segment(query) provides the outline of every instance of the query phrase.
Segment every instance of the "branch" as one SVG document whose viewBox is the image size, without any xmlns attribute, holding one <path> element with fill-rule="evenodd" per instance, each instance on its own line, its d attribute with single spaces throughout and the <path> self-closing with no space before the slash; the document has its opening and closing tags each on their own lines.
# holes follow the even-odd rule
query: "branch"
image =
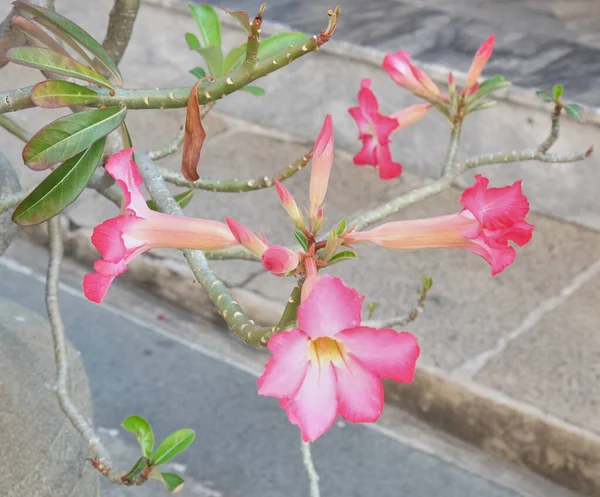
<svg viewBox="0 0 600 497">
<path fill-rule="evenodd" d="M 30 140 L 32 135 L 26 130 L 22 127 L 16 122 L 8 117 L 0 114 L 0 126 L 21 140 L 26 142 Z"/>
<path fill-rule="evenodd" d="M 118 65 L 122 58 L 131 38 L 134 24 L 136 19 L 140 4 L 140 0 L 115 0 L 115 2 L 109 16 L 109 21 L 105 38 L 102 45 L 112 60 Z"/>
<path fill-rule="evenodd" d="M 553 112 L 551 116 L 551 129 L 550 133 L 543 143 L 539 146 L 538 151 L 543 154 L 544 154 L 551 148 L 558 138 L 560 129 L 560 116 L 563 106 L 559 101 L 557 101 L 554 108 Z"/>
<path fill-rule="evenodd" d="M 529 149 L 518 151 L 494 153 L 473 157 L 457 165 L 457 171 L 461 172 L 481 166 L 487 165 L 512 163 L 529 161 L 533 160 L 545 163 L 571 163 L 584 160 L 590 156 L 593 152 L 593 145 L 589 149 L 584 152 L 575 154 L 549 154 L 533 149 Z"/>
<path fill-rule="evenodd" d="M 310 497 L 320 497 L 319 481 L 320 479 L 318 474 L 315 468 L 311 453 L 310 443 L 301 440 L 301 450 L 303 462 L 309 481 Z"/>
<path fill-rule="evenodd" d="M 60 226 L 60 217 L 56 216 L 48 221 L 48 228 L 50 251 L 50 259 L 48 267 L 46 283 L 46 307 L 54 344 L 56 368 L 57 366 L 56 393 L 60 408 L 74 427 L 79 433 L 94 456 L 93 463 L 108 480 L 114 483 L 122 484 L 121 475 L 113 474 L 111 459 L 107 449 L 102 443 L 92 427 L 72 401 L 68 391 L 68 360 L 66 344 L 66 334 L 60 311 L 58 293 L 61 260 L 63 255 L 63 247 Z"/>
<path fill-rule="evenodd" d="M 261 262 L 261 258 L 257 256 L 248 250 L 244 247 L 240 245 L 221 250 L 212 251 L 208 251 L 204 252 L 205 257 L 210 260 L 232 260 L 236 259 L 241 260 L 246 260 L 256 262 Z"/>
<path fill-rule="evenodd" d="M 251 179 L 241 179 L 219 180 L 207 178 L 201 178 L 195 182 L 191 182 L 185 179 L 180 173 L 171 171 L 164 168 L 160 168 L 160 172 L 164 180 L 177 186 L 207 190 L 215 192 L 223 192 L 234 193 L 252 191 L 267 188 L 273 186 L 275 180 L 282 181 L 290 177 L 305 167 L 312 157 L 312 148 L 307 153 L 297 160 L 278 172 L 272 177 L 264 176 L 266 177 Z"/>
<path fill-rule="evenodd" d="M 262 15 L 266 7 L 266 3 L 262 3 L 258 13 L 250 25 L 250 31 L 246 46 L 246 54 L 244 64 L 248 67 L 253 67 L 258 62 L 258 52 L 260 41 L 260 37 L 262 21 Z"/>
<path fill-rule="evenodd" d="M 317 49 L 329 40 L 337 24 L 340 12 L 339 8 L 334 12 L 329 10 L 329 24 L 327 28 L 304 42 L 297 43 L 267 59 L 260 60 L 250 68 L 243 65 L 226 75 L 213 81 L 208 80 L 198 86 L 199 104 L 204 105 L 230 94 L 243 87 L 251 81 L 265 76 L 289 64 L 296 59 Z M 115 94 L 111 96 L 108 89 L 97 89 L 99 96 L 94 105 L 103 106 L 125 106 L 129 109 L 158 109 L 181 108 L 186 106 L 192 87 L 184 87 L 161 89 L 115 89 Z M 32 87 L 0 92 L 0 114 L 33 107 L 31 96 Z"/>
<path fill-rule="evenodd" d="M 401 327 L 405 326 L 415 320 L 424 312 L 424 308 L 428 294 L 432 286 L 432 282 L 430 278 L 423 276 L 423 285 L 419 293 L 419 298 L 416 305 L 413 308 L 407 315 L 378 320 L 370 320 L 363 322 L 363 325 L 370 327 L 379 329 L 382 328 L 391 328 L 396 326 Z"/>
<path fill-rule="evenodd" d="M 449 146 L 446 157 L 445 163 L 442 170 L 442 176 L 451 176 L 453 172 L 455 165 L 456 158 L 462 127 L 462 122 L 457 121 L 452 128 Z"/>
</svg>

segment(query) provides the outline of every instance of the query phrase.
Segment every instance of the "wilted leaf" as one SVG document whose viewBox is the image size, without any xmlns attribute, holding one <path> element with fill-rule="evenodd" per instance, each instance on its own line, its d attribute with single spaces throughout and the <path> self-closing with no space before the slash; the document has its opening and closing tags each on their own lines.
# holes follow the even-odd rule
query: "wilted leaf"
<svg viewBox="0 0 600 497">
<path fill-rule="evenodd" d="M 187 206 L 193 197 L 195 191 L 193 188 L 180 194 L 174 196 L 174 198 L 182 209 Z M 147 205 L 150 209 L 155 211 L 159 211 L 159 210 L 156 204 L 153 200 L 148 200 Z"/>
<path fill-rule="evenodd" d="M 252 30 L 250 24 L 251 23 L 249 15 L 246 11 L 235 11 L 220 7 L 223 11 L 230 15 L 245 29 L 248 34 L 251 34 Z"/>
<path fill-rule="evenodd" d="M 205 47 L 212 46 L 221 47 L 221 30 L 218 16 L 214 8 L 210 5 L 198 5 L 190 4 L 189 6 L 199 28 Z"/>
<path fill-rule="evenodd" d="M 180 491 L 183 487 L 184 483 L 184 479 L 178 475 L 173 473 L 163 472 L 161 474 L 162 480 L 165 485 L 170 493 L 176 493 Z"/>
<path fill-rule="evenodd" d="M 308 241 L 306 237 L 302 232 L 298 231 L 294 231 L 293 234 L 294 237 L 298 242 L 305 252 L 308 250 Z"/>
<path fill-rule="evenodd" d="M 245 91 L 255 96 L 262 96 L 265 94 L 265 90 L 263 88 L 256 86 L 249 85 L 242 87 L 241 90 Z"/>
<path fill-rule="evenodd" d="M 69 55 L 62 45 L 61 45 L 45 31 L 31 21 L 21 16 L 13 16 L 10 23 L 15 26 L 36 42 L 42 46 L 66 56 Z"/>
<path fill-rule="evenodd" d="M 12 4 L 20 9 L 47 20 L 57 28 L 56 32 L 65 32 L 73 39 L 80 43 L 84 48 L 88 49 L 107 70 L 116 78 L 118 86 L 122 86 L 122 77 L 116 65 L 111 59 L 103 47 L 83 29 L 68 19 L 58 14 L 53 10 L 25 3 L 20 1 L 17 1 Z"/>
<path fill-rule="evenodd" d="M 180 429 L 170 434 L 159 446 L 156 450 L 152 459 L 153 464 L 157 466 L 166 462 L 187 449 L 194 440 L 195 436 L 195 432 L 190 429 Z"/>
<path fill-rule="evenodd" d="M 553 96 L 548 93 L 548 92 L 541 90 L 537 91 L 536 90 L 536 94 L 543 102 L 548 103 L 553 102 Z"/>
<path fill-rule="evenodd" d="M 221 48 L 216 46 L 211 46 L 209 47 L 201 48 L 194 50 L 202 56 L 208 67 L 211 76 L 217 78 L 223 75 L 223 56 Z"/>
<path fill-rule="evenodd" d="M 113 89 L 112 84 L 105 78 L 93 70 L 71 58 L 60 54 L 49 49 L 34 47 L 18 47 L 10 49 L 5 56 L 14 63 L 48 71 L 66 76 L 78 78 L 102 86 Z"/>
<path fill-rule="evenodd" d="M 200 178 L 197 169 L 203 144 L 206 137 L 206 134 L 201 121 L 198 97 L 198 86 L 201 81 L 198 81 L 191 90 L 187 105 L 183 150 L 182 165 L 181 170 L 184 177 L 189 181 L 196 181 Z"/>
<path fill-rule="evenodd" d="M 154 447 L 154 437 L 152 429 L 147 420 L 140 416 L 136 415 L 132 415 L 123 421 L 122 426 L 128 431 L 136 434 L 138 441 L 142 450 L 142 454 L 147 458 L 151 458 Z"/>
<path fill-rule="evenodd" d="M 577 104 L 568 104 L 564 106 L 565 111 L 569 114 L 569 116 L 576 120 L 580 122 L 585 122 L 587 116 L 586 115 L 585 109 L 581 106 Z"/>
<path fill-rule="evenodd" d="M 95 142 L 115 129 L 123 122 L 126 112 L 126 107 L 111 107 L 107 108 L 91 110 L 65 116 L 52 122 L 37 132 L 25 146 L 22 153 L 24 163 L 32 169 L 37 170 L 43 170 L 58 162 L 68 159 L 83 150 L 89 147 Z"/>
<path fill-rule="evenodd" d="M 49 108 L 56 108 L 74 105 L 80 105 L 92 103 L 97 100 L 98 96 L 97 92 L 89 88 L 71 82 L 56 80 L 46 80 L 35 85 L 31 93 L 32 100 L 38 107 Z"/>
<path fill-rule="evenodd" d="M 105 141 L 103 137 L 86 150 L 67 160 L 40 183 L 16 208 L 12 218 L 15 223 L 24 226 L 38 224 L 58 214 L 78 198 L 92 176 L 102 157 Z"/>
<path fill-rule="evenodd" d="M 190 73 L 198 79 L 202 79 L 202 78 L 206 77 L 206 73 L 204 69 L 203 68 L 198 66 L 189 71 Z"/>
</svg>

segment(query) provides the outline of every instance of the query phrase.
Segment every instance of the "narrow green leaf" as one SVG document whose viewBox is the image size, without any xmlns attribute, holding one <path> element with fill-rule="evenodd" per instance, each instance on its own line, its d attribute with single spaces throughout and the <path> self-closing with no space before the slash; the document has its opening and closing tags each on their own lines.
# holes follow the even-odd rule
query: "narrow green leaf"
<svg viewBox="0 0 600 497">
<path fill-rule="evenodd" d="M 241 90 L 245 91 L 255 96 L 262 96 L 265 94 L 265 90 L 263 88 L 256 86 L 249 85 L 242 87 Z"/>
<path fill-rule="evenodd" d="M 538 90 L 540 91 L 536 91 L 536 94 L 543 102 L 548 103 L 552 102 L 554 100 L 552 95 L 549 95 L 551 94 L 547 92 L 542 90 Z"/>
<path fill-rule="evenodd" d="M 212 77 L 217 78 L 223 75 L 223 54 L 221 48 L 216 46 L 211 46 L 209 47 L 201 48 L 194 50 L 202 56 L 208 67 L 209 72 Z"/>
<path fill-rule="evenodd" d="M 147 420 L 140 416 L 136 415 L 132 415 L 123 421 L 122 426 L 128 431 L 136 434 L 138 442 L 142 450 L 142 454 L 147 458 L 151 458 L 154 447 L 154 437 L 152 429 Z"/>
<path fill-rule="evenodd" d="M 433 282 L 432 278 L 431 278 L 426 275 L 422 275 L 422 281 L 423 289 L 426 291 L 430 290 L 433 284 Z"/>
<path fill-rule="evenodd" d="M 328 264 L 331 264 L 335 262 L 339 262 L 343 260 L 350 259 L 355 259 L 358 257 L 355 252 L 349 251 L 343 251 L 334 255 L 328 262 Z"/>
<path fill-rule="evenodd" d="M 342 219 L 339 224 L 337 228 L 336 233 L 337 236 L 341 236 L 344 232 L 346 229 L 347 225 L 347 221 L 344 219 Z"/>
<path fill-rule="evenodd" d="M 152 461 L 155 466 L 157 466 L 166 462 L 187 449 L 194 440 L 195 436 L 195 432 L 190 429 L 180 429 L 170 434 L 159 446 L 156 450 L 153 456 Z"/>
<path fill-rule="evenodd" d="M 585 109 L 581 106 L 577 104 L 568 104 L 564 106 L 565 111 L 569 114 L 569 116 L 576 120 L 580 122 L 585 122 L 586 118 L 586 113 Z"/>
<path fill-rule="evenodd" d="M 492 93 L 506 88 L 512 84 L 510 82 L 506 81 L 504 76 L 498 75 L 500 76 L 495 76 L 483 82 L 479 87 L 473 98 L 474 101 L 478 100 L 487 96 Z"/>
<path fill-rule="evenodd" d="M 184 192 L 180 194 L 174 196 L 174 198 L 182 209 L 187 206 L 191 200 L 195 192 L 194 188 Z M 156 204 L 153 200 L 148 200 L 147 205 L 150 209 L 155 211 L 159 211 L 159 210 Z"/>
<path fill-rule="evenodd" d="M 272 57 L 281 50 L 286 48 L 290 45 L 298 43 L 307 39 L 309 37 L 305 34 L 300 32 L 282 32 L 284 33 L 279 33 L 262 40 L 259 46 L 258 55 L 259 60 L 266 59 Z"/>
<path fill-rule="evenodd" d="M 84 80 L 102 86 L 113 89 L 112 84 L 105 78 L 93 70 L 71 58 L 60 54 L 48 49 L 35 47 L 17 47 L 9 50 L 6 55 L 8 59 L 15 63 L 26 66 L 49 71 L 55 73 Z"/>
<path fill-rule="evenodd" d="M 190 73 L 198 79 L 201 79 L 205 77 L 207 75 L 206 74 L 205 70 L 201 67 L 198 66 L 189 71 Z"/>
<path fill-rule="evenodd" d="M 302 232 L 298 231 L 293 231 L 293 235 L 304 251 L 308 251 L 308 241 L 306 237 Z"/>
<path fill-rule="evenodd" d="M 562 85 L 558 84 L 553 87 L 553 95 L 555 100 L 559 100 L 563 94 L 564 90 L 564 88 Z"/>
<path fill-rule="evenodd" d="M 377 306 L 377 303 L 375 302 L 370 302 L 367 307 L 368 307 L 368 315 L 367 319 L 371 319 Z"/>
<path fill-rule="evenodd" d="M 37 132 L 25 146 L 22 153 L 24 163 L 34 170 L 43 170 L 58 162 L 68 159 L 83 150 L 89 147 L 95 142 L 115 129 L 123 122 L 126 114 L 126 107 L 110 107 L 108 108 L 91 110 L 65 116 L 52 122 Z"/>
<path fill-rule="evenodd" d="M 37 43 L 35 46 L 39 46 L 40 44 L 44 47 L 52 50 L 66 56 L 69 55 L 65 48 L 53 38 L 45 31 L 35 24 L 30 20 L 20 16 L 13 16 L 10 21 L 12 25 L 18 28 Z"/>
<path fill-rule="evenodd" d="M 184 483 L 184 479 L 180 476 L 174 473 L 162 472 L 161 474 L 163 483 L 164 483 L 170 493 L 175 493 L 180 491 L 183 487 Z"/>
<path fill-rule="evenodd" d="M 249 15 L 246 11 L 235 11 L 220 7 L 223 11 L 232 16 L 249 35 L 252 31 L 250 24 L 251 23 Z"/>
<path fill-rule="evenodd" d="M 135 464 L 129 472 L 125 475 L 124 480 L 130 481 L 141 473 L 147 465 L 149 461 L 147 457 L 141 457 Z"/>
<path fill-rule="evenodd" d="M 70 37 L 78 42 L 96 56 L 98 61 L 114 76 L 119 87 L 122 86 L 122 77 L 116 65 L 110 58 L 104 48 L 88 33 L 80 27 L 68 19 L 58 14 L 53 10 L 25 3 L 20 1 L 17 1 L 12 4 L 24 11 L 48 20 L 59 30 L 67 33 Z"/>
<path fill-rule="evenodd" d="M 186 34 L 185 32 L 185 39 L 189 49 L 192 50 L 196 50 L 202 48 L 202 46 L 198 38 L 195 34 L 187 32 Z"/>
<path fill-rule="evenodd" d="M 506 82 L 506 78 L 504 76 L 500 75 L 496 75 L 484 81 L 479 85 L 479 89 L 485 88 L 489 86 L 493 86 L 499 83 L 501 83 Z"/>
<path fill-rule="evenodd" d="M 82 105 L 92 103 L 96 101 L 98 97 L 98 93 L 87 87 L 66 81 L 54 80 L 46 80 L 35 85 L 31 93 L 32 100 L 38 107 L 49 108 L 56 108 L 74 105 Z"/>
<path fill-rule="evenodd" d="M 234 48 L 227 54 L 223 63 L 223 74 L 227 74 L 233 69 L 240 65 L 243 61 L 245 56 L 246 50 L 246 45 L 244 44 Z"/>
<path fill-rule="evenodd" d="M 13 214 L 12 218 L 15 223 L 22 226 L 28 226 L 41 223 L 58 214 L 78 198 L 92 176 L 101 159 L 106 139 L 103 137 L 86 150 L 67 160 L 47 177 L 18 205 Z"/>
<path fill-rule="evenodd" d="M 221 29 L 218 16 L 214 8 L 210 5 L 205 4 L 199 5 L 190 4 L 189 6 L 199 28 L 205 47 L 213 46 L 220 47 L 221 45 Z"/>
</svg>

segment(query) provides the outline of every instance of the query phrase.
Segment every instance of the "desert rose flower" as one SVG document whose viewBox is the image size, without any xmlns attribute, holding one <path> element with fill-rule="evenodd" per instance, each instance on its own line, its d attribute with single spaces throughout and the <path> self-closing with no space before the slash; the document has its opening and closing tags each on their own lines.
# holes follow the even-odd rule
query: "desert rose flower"
<svg viewBox="0 0 600 497">
<path fill-rule="evenodd" d="M 468 91 L 475 85 L 485 66 L 492 55 L 495 36 L 493 33 L 479 48 L 474 57 L 467 75 L 465 86 L 465 90 Z"/>
<path fill-rule="evenodd" d="M 474 185 L 463 192 L 460 202 L 464 208 L 460 213 L 424 219 L 390 222 L 368 231 L 347 233 L 344 238 L 346 244 L 370 242 L 392 249 L 451 248 L 464 248 L 484 258 L 492 268 L 492 276 L 498 274 L 515 260 L 516 250 L 507 242 L 511 241 L 521 247 L 529 242 L 532 236 L 533 226 L 524 220 L 529 210 L 529 202 L 522 192 L 520 180 L 512 185 L 500 188 L 488 188 L 489 179 L 477 174 Z"/>
<path fill-rule="evenodd" d="M 444 101 L 448 100 L 441 92 L 437 86 L 423 70 L 413 64 L 407 51 L 399 51 L 393 54 L 392 53 L 385 55 L 382 67 L 392 78 L 396 83 L 412 92 L 412 93 L 431 102 Z"/>
<path fill-rule="evenodd" d="M 314 441 L 331 427 L 338 414 L 350 422 L 374 422 L 380 417 L 384 404 L 384 395 L 381 377 L 401 382 L 413 382 L 416 361 L 420 351 L 415 337 L 407 332 L 399 333 L 392 329 L 377 329 L 361 326 L 361 310 L 363 298 L 354 289 L 347 287 L 341 279 L 326 275 L 317 282 L 308 298 L 301 303 L 298 310 L 298 328 L 275 334 L 267 343 L 272 355 L 258 381 L 259 394 L 278 398 L 290 421 L 299 427 L 304 441 Z"/>
<path fill-rule="evenodd" d="M 153 248 L 184 248 L 206 250 L 215 250 L 232 246 L 238 243 L 226 225 L 216 221 L 169 215 L 150 210 L 139 188 L 142 182 L 137 166 L 132 160 L 133 149 L 125 149 L 113 155 L 108 159 L 105 169 L 123 190 L 124 202 L 121 214 L 96 226 L 92 235 L 92 242 L 103 257 L 94 264 L 95 273 L 88 274 L 84 277 L 83 286 L 85 296 L 93 302 L 100 303 L 114 278 L 125 271 L 127 265 L 138 256 Z"/>
<path fill-rule="evenodd" d="M 284 276 L 297 268 L 299 261 L 298 253 L 282 246 L 276 245 L 272 245 L 264 251 L 261 257 L 263 267 L 277 276 Z"/>
</svg>

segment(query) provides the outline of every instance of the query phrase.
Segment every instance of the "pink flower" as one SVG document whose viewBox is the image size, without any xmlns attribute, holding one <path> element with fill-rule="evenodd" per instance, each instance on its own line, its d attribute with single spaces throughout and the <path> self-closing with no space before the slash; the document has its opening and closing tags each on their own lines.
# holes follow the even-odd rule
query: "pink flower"
<svg viewBox="0 0 600 497">
<path fill-rule="evenodd" d="M 384 394 L 381 378 L 389 378 L 399 382 L 413 382 L 416 361 L 419 355 L 419 348 L 415 337 L 407 332 L 399 333 L 392 329 L 377 329 L 361 326 L 361 309 L 363 298 L 353 289 L 346 286 L 341 279 L 326 275 L 320 279 L 307 299 L 298 308 L 298 328 L 275 334 L 267 343 L 272 355 L 258 381 L 259 394 L 279 398 L 281 407 L 285 410 L 290 422 L 299 426 L 303 440 L 313 442 L 330 428 L 338 414 L 351 422 L 374 422 L 380 417 L 384 404 Z"/>
<path fill-rule="evenodd" d="M 322 217 L 321 207 L 326 193 L 333 160 L 334 146 L 334 133 L 331 115 L 327 115 L 320 133 L 314 145 L 311 173 L 309 192 L 310 205 L 309 212 L 309 217 L 314 223 L 319 217 L 320 212 Z"/>
<path fill-rule="evenodd" d="M 285 247 L 277 245 L 272 245 L 265 250 L 262 255 L 262 266 L 267 270 L 278 276 L 284 276 L 298 267 L 299 257 L 297 253 Z"/>
<path fill-rule="evenodd" d="M 479 48 L 474 57 L 472 63 L 468 72 L 466 82 L 464 87 L 467 91 L 476 84 L 480 75 L 491 56 L 493 51 L 495 35 L 493 33 Z"/>
<path fill-rule="evenodd" d="M 489 180 L 477 174 L 475 184 L 464 191 L 460 201 L 464 208 L 461 213 L 425 219 L 392 222 L 384 224 L 369 231 L 349 233 L 343 236 L 346 244 L 365 242 L 371 242 L 392 249 L 448 248 L 464 248 L 484 258 L 492 267 L 492 276 L 498 274 L 515 260 L 516 250 L 507 242 L 511 241 L 522 247 L 531 240 L 533 226 L 524 220 L 529 210 L 529 204 L 521 189 L 521 181 L 517 181 L 513 185 L 500 188 L 487 188 Z"/>
<path fill-rule="evenodd" d="M 354 164 L 359 165 L 371 165 L 375 167 L 379 166 L 379 174 L 382 179 L 390 179 L 400 176 L 402 169 L 402 165 L 392 161 L 389 145 L 390 141 L 389 137 L 391 133 L 398 129 L 400 125 L 398 118 L 384 116 L 378 112 L 378 101 L 370 88 L 371 80 L 366 78 L 361 81 L 361 88 L 358 94 L 359 107 L 351 107 L 348 111 L 355 120 L 359 129 L 359 137 L 364 145 L 354 158 Z"/>
<path fill-rule="evenodd" d="M 398 84 L 404 87 L 416 95 L 429 101 L 446 101 L 447 99 L 440 91 L 438 87 L 424 71 L 412 63 L 408 52 L 404 51 L 399 51 L 394 54 L 390 53 L 385 56 L 382 67 L 392 78 Z"/>
<path fill-rule="evenodd" d="M 214 250 L 236 245 L 237 242 L 226 225 L 216 221 L 168 215 L 150 210 L 139 188 L 143 182 L 136 165 L 132 160 L 133 149 L 125 149 L 113 155 L 108 159 L 105 169 L 115 180 L 123 190 L 124 202 L 121 215 L 107 220 L 94 228 L 91 241 L 103 257 L 94 264 L 95 273 L 88 274 L 84 277 L 83 286 L 85 296 L 93 302 L 100 303 L 114 278 L 125 271 L 128 263 L 143 253 L 153 248 L 187 248 L 205 250 Z"/>
<path fill-rule="evenodd" d="M 226 216 L 226 220 L 228 227 L 238 243 L 242 245 L 256 255 L 260 257 L 264 253 L 268 246 L 268 244 L 246 227 L 237 221 L 231 218 Z"/>
</svg>

